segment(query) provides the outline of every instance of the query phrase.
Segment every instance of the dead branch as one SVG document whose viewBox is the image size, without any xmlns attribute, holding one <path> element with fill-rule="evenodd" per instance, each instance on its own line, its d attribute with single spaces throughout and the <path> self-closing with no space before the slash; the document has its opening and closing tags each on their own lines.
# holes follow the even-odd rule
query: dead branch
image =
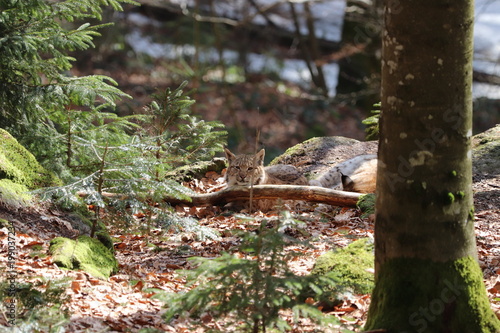
<svg viewBox="0 0 500 333">
<path fill-rule="evenodd" d="M 183 204 L 189 206 L 223 205 L 230 202 L 249 200 L 251 190 L 253 200 L 268 199 L 298 200 L 317 203 L 322 203 L 337 206 L 355 207 L 357 202 L 362 194 L 353 192 L 334 190 L 328 188 L 313 186 L 279 185 L 258 185 L 253 187 L 239 186 L 224 189 L 218 192 L 192 195 L 189 199 L 180 199 L 166 196 L 162 200 L 173 205 Z M 121 200 L 127 199 L 129 195 L 123 194 L 103 192 L 102 195 L 109 198 L 117 198 Z M 78 195 L 85 198 L 88 194 L 80 191 Z M 148 196 L 144 195 L 142 198 L 146 200 Z"/>
<path fill-rule="evenodd" d="M 264 199 L 271 199 L 298 200 L 340 206 L 347 206 L 354 207 L 362 194 L 353 192 L 339 191 L 321 187 L 313 186 L 279 185 L 258 185 L 253 187 L 253 192 L 252 194 L 253 200 Z M 236 186 L 213 193 L 195 195 L 191 196 L 191 201 L 166 197 L 162 200 L 171 204 L 183 204 L 191 206 L 220 205 L 235 201 L 247 200 L 248 201 L 250 197 L 251 187 L 241 186 Z"/>
<path fill-rule="evenodd" d="M 253 187 L 253 192 L 252 196 L 254 200 L 265 199 L 271 199 L 298 200 L 327 204 L 335 206 L 344 206 L 355 207 L 361 194 L 352 192 L 339 191 L 317 186 L 276 185 L 257 185 Z M 235 186 L 218 192 L 205 194 L 196 195 L 191 197 L 191 202 L 166 198 L 164 200 L 172 204 L 184 204 L 192 206 L 221 205 L 234 201 L 249 200 L 251 188 L 244 186 Z"/>
</svg>

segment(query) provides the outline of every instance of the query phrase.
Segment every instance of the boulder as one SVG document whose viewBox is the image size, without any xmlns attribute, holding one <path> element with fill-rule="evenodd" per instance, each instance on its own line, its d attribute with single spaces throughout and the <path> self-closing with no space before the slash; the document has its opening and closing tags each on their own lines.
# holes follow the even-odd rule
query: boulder
<svg viewBox="0 0 500 333">
<path fill-rule="evenodd" d="M 31 198 L 29 191 L 42 187 L 55 186 L 63 184 L 56 176 L 42 167 L 31 153 L 26 149 L 13 137 L 6 130 L 0 129 L 0 203 L 16 207 L 29 205 Z"/>
<path fill-rule="evenodd" d="M 118 263 L 111 250 L 98 240 L 85 235 L 79 237 L 75 240 L 67 238 L 61 237 L 54 238 L 50 243 L 49 251 L 53 257 L 53 261 L 58 267 L 73 270 L 82 270 L 87 272 L 97 278 L 106 279 L 118 271 Z"/>
<path fill-rule="evenodd" d="M 315 137 L 289 148 L 286 152 L 273 160 L 269 165 L 282 164 L 291 164 L 297 167 L 299 171 L 305 175 L 309 179 L 315 179 L 319 175 L 338 163 L 359 155 L 370 154 L 376 154 L 378 146 L 378 141 L 370 141 L 364 142 L 349 138 L 338 136 L 332 137 Z"/>
</svg>

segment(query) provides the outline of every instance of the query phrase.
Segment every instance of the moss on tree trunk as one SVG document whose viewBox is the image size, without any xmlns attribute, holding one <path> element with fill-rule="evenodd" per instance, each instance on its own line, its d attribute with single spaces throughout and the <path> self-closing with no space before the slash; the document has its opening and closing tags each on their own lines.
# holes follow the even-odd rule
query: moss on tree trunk
<svg viewBox="0 0 500 333">
<path fill-rule="evenodd" d="M 392 259 L 384 264 L 378 274 L 378 282 L 372 296 L 373 300 L 370 309 L 370 314 L 366 328 L 390 328 L 389 332 L 498 332 L 497 319 L 491 310 L 482 280 L 482 273 L 473 257 L 464 257 L 459 259 L 439 263 L 429 259 L 403 258 Z"/>
<path fill-rule="evenodd" d="M 380 122 L 379 165 L 378 169 L 375 238 L 376 270 L 376 283 L 366 329 L 385 329 L 390 332 L 500 332 L 500 324 L 489 307 L 480 269 L 477 263 L 473 218 L 471 158 L 472 114 L 472 53 L 473 1 L 431 0 L 410 0 L 403 2 L 386 0 L 382 71 L 382 116 Z"/>
</svg>

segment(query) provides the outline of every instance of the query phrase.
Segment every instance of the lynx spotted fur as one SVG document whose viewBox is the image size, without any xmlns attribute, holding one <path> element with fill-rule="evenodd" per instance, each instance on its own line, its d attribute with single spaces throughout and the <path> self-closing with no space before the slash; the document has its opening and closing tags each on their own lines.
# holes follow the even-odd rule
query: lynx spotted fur
<svg viewBox="0 0 500 333">
<path fill-rule="evenodd" d="M 326 172 L 316 179 L 310 181 L 309 184 L 313 186 L 318 186 L 347 191 L 366 193 L 371 193 L 375 192 L 376 184 L 377 155 L 360 155 L 340 163 L 326 171 Z"/>
<path fill-rule="evenodd" d="M 272 166 L 264 167 L 264 162 L 265 150 L 263 149 L 254 155 L 235 155 L 226 148 L 225 152 L 228 162 L 228 166 L 225 177 L 228 186 L 242 185 L 245 186 L 254 185 L 275 184 L 308 185 L 308 181 L 294 166 L 281 164 Z M 255 200 L 253 204 L 256 209 L 263 211 L 272 209 L 277 204 L 277 200 Z M 248 204 L 244 204 L 242 208 L 248 208 Z"/>
<path fill-rule="evenodd" d="M 377 160 L 376 155 L 360 155 L 336 165 L 328 170 L 316 179 L 308 181 L 294 166 L 281 164 L 264 167 L 264 162 L 265 150 L 263 149 L 253 155 L 235 155 L 226 148 L 225 152 L 228 163 L 225 179 L 228 186 L 242 185 L 241 186 L 272 184 L 305 185 L 318 186 L 349 191 L 365 193 L 371 193 L 375 191 L 376 179 Z M 268 210 L 273 208 L 277 202 L 276 200 L 255 200 L 254 207 L 260 210 Z M 244 207 L 248 207 L 247 203 Z"/>
<path fill-rule="evenodd" d="M 272 166 L 264 167 L 264 162 L 265 150 L 263 149 L 254 155 L 235 155 L 226 148 L 225 151 L 228 162 L 228 166 L 225 177 L 228 186 L 239 185 L 246 185 L 283 184 L 304 185 L 308 185 L 308 181 L 294 166 L 281 164 Z"/>
</svg>

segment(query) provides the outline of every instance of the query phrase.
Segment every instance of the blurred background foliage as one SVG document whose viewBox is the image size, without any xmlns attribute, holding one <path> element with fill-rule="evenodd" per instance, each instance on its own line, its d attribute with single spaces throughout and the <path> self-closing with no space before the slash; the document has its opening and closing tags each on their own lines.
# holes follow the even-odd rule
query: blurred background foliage
<svg viewBox="0 0 500 333">
<path fill-rule="evenodd" d="M 119 89 L 133 97 L 116 102 L 117 106 L 113 112 L 120 116 L 143 113 L 145 106 L 152 102 L 154 93 L 178 87 L 184 80 L 189 82 L 185 90 L 192 90 L 191 98 L 197 102 L 191 107 L 194 114 L 207 121 L 219 121 L 226 126 L 229 147 L 239 152 L 252 153 L 257 147 L 266 147 L 268 161 L 289 147 L 312 137 L 340 135 L 365 140 L 365 125 L 362 120 L 371 116 L 372 105 L 379 102 L 382 7 L 382 0 L 363 1 L 349 0 L 293 1 L 261 0 L 238 1 L 228 0 L 139 0 L 139 6 L 124 3 L 122 12 L 110 8 L 103 8 L 102 22 L 114 24 L 99 30 L 101 36 L 94 37 L 95 48 L 78 49 L 71 54 L 76 60 L 67 75 L 104 75 L 117 81 Z M 500 122 L 500 100 L 486 96 L 476 96 L 474 132 L 480 132 Z M 475 81 L 489 85 L 498 91 L 499 76 L 486 72 L 475 71 Z M 75 29 L 84 22 L 101 23 L 97 18 L 85 18 L 65 24 Z"/>
<path fill-rule="evenodd" d="M 222 121 L 229 133 L 229 146 L 237 151 L 252 152 L 259 136 L 258 145 L 267 147 L 269 159 L 292 145 L 314 136 L 339 135 L 361 139 L 365 137 L 362 120 L 369 116 L 373 104 L 379 102 L 382 1 L 378 0 L 369 1 L 333 0 L 299 2 L 207 0 L 175 1 L 163 0 L 140 0 L 140 6 L 126 6 L 123 13 L 108 11 L 104 21 L 116 23 L 102 31 L 103 36 L 96 40 L 97 48 L 75 54 L 77 74 L 98 73 L 107 75 L 117 80 L 121 89 L 132 96 L 132 100 L 123 101 L 116 112 L 130 114 L 140 110 L 158 88 L 178 86 L 185 79 L 195 91 L 192 96 L 197 102 L 193 110 L 204 119 Z M 475 132 L 480 132 L 500 122 L 499 101 L 481 97 L 476 103 Z M 481 80 L 494 84 L 497 77 L 483 75 Z"/>
</svg>

